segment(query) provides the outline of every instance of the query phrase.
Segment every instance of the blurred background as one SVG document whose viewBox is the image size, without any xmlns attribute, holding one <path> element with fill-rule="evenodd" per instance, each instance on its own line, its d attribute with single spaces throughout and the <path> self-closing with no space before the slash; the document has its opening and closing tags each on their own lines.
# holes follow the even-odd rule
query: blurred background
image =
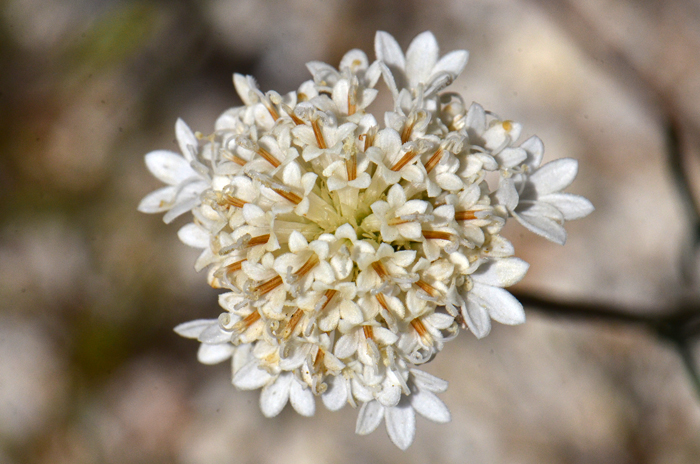
<svg viewBox="0 0 700 464">
<path fill-rule="evenodd" d="M 658 321 L 681 308 L 700 311 L 700 289 L 689 232 L 699 221 L 682 201 L 665 140 L 671 120 L 680 138 L 680 171 L 691 179 L 691 193 L 700 195 L 700 4 L 695 0 L 430 0 L 157 1 L 95 0 L 6 0 L 0 3 L 0 432 L 0 463 L 173 463 L 194 464 L 279 462 L 474 463 L 700 463 L 700 399 L 689 369 L 700 356 L 700 340 L 666 340 L 639 321 Z M 170 225 L 135 210 L 141 197 L 160 186 L 145 168 L 142 155 L 154 149 L 177 149 L 173 125 L 180 116 L 195 130 L 209 133 L 218 114 L 240 103 L 230 80 L 233 72 L 255 75 L 263 90 L 291 91 L 309 77 L 303 63 L 317 59 L 336 66 L 346 50 L 361 47 L 372 59 L 374 31 L 387 30 L 405 47 L 417 33 L 432 29 L 444 52 L 462 47 L 471 51 L 469 65 L 452 88 L 501 116 L 523 122 L 525 137 L 536 133 L 546 142 L 545 160 L 572 156 L 580 161 L 579 176 L 570 191 L 587 196 L 598 209 L 588 218 L 567 224 L 569 239 L 565 247 L 554 245 L 514 224 L 505 233 L 532 268 L 515 293 L 561 304 L 561 311 L 527 306 L 528 323 L 517 327 L 499 326 L 482 342 L 465 332 L 425 369 L 451 382 L 442 398 L 452 411 L 453 423 L 440 426 L 419 418 L 416 441 L 406 454 L 392 446 L 382 426 L 368 438 L 354 435 L 356 411 L 328 412 L 319 407 L 315 419 L 302 418 L 288 408 L 276 419 L 264 419 L 257 406 L 258 392 L 237 392 L 230 383 L 230 365 L 202 366 L 195 361 L 197 344 L 171 331 L 180 322 L 218 315 L 217 294 L 192 267 L 197 253 L 179 242 L 175 233 L 187 218 Z M 580 314 L 586 310 L 631 314 L 607 320 Z"/>
</svg>

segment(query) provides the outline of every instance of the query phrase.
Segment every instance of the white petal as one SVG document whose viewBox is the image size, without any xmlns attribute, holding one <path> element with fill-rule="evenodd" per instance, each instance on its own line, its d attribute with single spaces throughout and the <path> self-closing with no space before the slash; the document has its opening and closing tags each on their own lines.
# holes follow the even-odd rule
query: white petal
<svg viewBox="0 0 700 464">
<path fill-rule="evenodd" d="M 415 436 L 415 413 L 413 408 L 408 404 L 386 409 L 385 419 L 387 431 L 392 442 L 401 450 L 406 450 L 411 444 Z"/>
<path fill-rule="evenodd" d="M 431 72 L 437 61 L 439 53 L 439 49 L 437 41 L 434 36 L 430 31 L 426 31 L 415 37 L 407 49 L 406 58 L 406 66 L 405 70 L 406 76 L 412 88 L 416 88 L 419 83 L 426 84 L 432 73 Z"/>
<path fill-rule="evenodd" d="M 484 302 L 480 298 L 468 297 L 465 305 L 462 309 L 462 315 L 470 331 L 479 339 L 483 338 L 490 333 L 491 327 L 491 323 L 489 315 Z"/>
<path fill-rule="evenodd" d="M 379 402 L 385 407 L 393 407 L 397 405 L 401 399 L 402 391 L 399 386 L 390 386 L 382 389 L 382 390 L 376 397 Z"/>
<path fill-rule="evenodd" d="M 372 433 L 380 424 L 384 416 L 384 407 L 376 401 L 369 401 L 371 402 L 364 403 L 360 409 L 357 420 L 355 433 L 359 435 L 366 435 Z"/>
<path fill-rule="evenodd" d="M 238 94 L 245 105 L 252 105 L 258 102 L 257 96 L 249 84 L 250 82 L 246 77 L 240 74 L 236 73 L 233 76 L 234 86 Z"/>
<path fill-rule="evenodd" d="M 415 369 L 411 369 L 410 372 L 412 374 L 415 385 L 421 389 L 436 392 L 443 392 L 447 390 L 448 386 L 448 382 L 426 372 Z"/>
<path fill-rule="evenodd" d="M 302 416 L 310 417 L 314 415 L 315 411 L 315 400 L 310 388 L 304 388 L 303 384 L 296 380 L 293 380 L 290 391 L 290 401 L 294 409 Z"/>
<path fill-rule="evenodd" d="M 200 363 L 208 365 L 212 365 L 217 364 L 231 357 L 235 349 L 233 345 L 228 343 L 222 344 L 210 344 L 202 343 L 198 349 L 197 358 Z"/>
<path fill-rule="evenodd" d="M 341 359 L 351 357 L 357 350 L 358 345 L 355 332 L 354 332 L 341 336 L 335 344 L 334 355 Z"/>
<path fill-rule="evenodd" d="M 461 74 L 468 61 L 469 52 L 465 50 L 456 50 L 447 54 L 440 59 L 434 67 L 432 71 L 434 75 L 440 72 L 449 72 L 454 78 Z"/>
<path fill-rule="evenodd" d="M 529 264 L 521 259 L 513 257 L 514 258 L 493 259 L 486 262 L 480 266 L 476 272 L 472 274 L 472 279 L 476 282 L 487 285 L 499 287 L 506 287 L 511 286 L 518 282 L 523 278 L 529 267 Z"/>
<path fill-rule="evenodd" d="M 454 317 L 450 316 L 449 314 L 439 313 L 434 313 L 424 318 L 425 322 L 440 330 L 444 330 L 452 325 L 454 321 Z"/>
<path fill-rule="evenodd" d="M 308 243 L 304 236 L 298 231 L 295 230 L 290 234 L 288 243 L 291 253 L 296 253 L 307 248 L 308 247 Z"/>
<path fill-rule="evenodd" d="M 436 423 L 445 423 L 450 422 L 451 416 L 448 408 L 435 394 L 429 391 L 419 391 L 410 396 L 411 405 L 416 411 L 424 417 Z"/>
<path fill-rule="evenodd" d="M 559 192 L 570 185 L 576 177 L 578 168 L 578 162 L 570 158 L 562 158 L 550 162 L 544 165 L 531 175 L 529 180 L 535 185 L 538 194 L 543 195 L 555 192 Z"/>
<path fill-rule="evenodd" d="M 164 150 L 156 150 L 145 155 L 145 162 L 150 172 L 157 178 L 163 182 L 170 185 L 176 185 L 187 179 L 198 175 L 192 168 L 187 160 L 181 156 L 173 152 Z"/>
<path fill-rule="evenodd" d="M 293 378 L 292 374 L 281 374 L 274 383 L 266 386 L 262 389 L 260 396 L 260 406 L 264 416 L 269 418 L 277 416 L 282 411 L 288 400 L 290 393 L 290 386 L 293 382 Z"/>
<path fill-rule="evenodd" d="M 567 193 L 551 193 L 540 198 L 540 201 L 545 202 L 554 206 L 562 213 L 565 220 L 572 220 L 582 218 L 588 215 L 594 211 L 594 208 L 590 201 L 581 196 Z"/>
<path fill-rule="evenodd" d="M 496 159 L 502 167 L 511 168 L 518 165 L 527 159 L 527 152 L 521 148 L 510 148 L 506 148 L 496 155 L 495 156 Z"/>
<path fill-rule="evenodd" d="M 209 247 L 209 232 L 198 224 L 190 223 L 182 227 L 178 232 L 179 239 L 186 245 L 196 248 L 204 249 Z"/>
<path fill-rule="evenodd" d="M 138 206 L 138 211 L 146 213 L 157 213 L 169 210 L 173 206 L 173 202 L 175 198 L 177 191 L 176 187 L 168 186 L 154 191 L 150 193 L 143 198 Z"/>
<path fill-rule="evenodd" d="M 566 231 L 560 224 L 553 220 L 545 217 L 530 214 L 526 211 L 519 214 L 514 211 L 512 211 L 513 216 L 525 227 L 531 231 L 553 242 L 564 245 L 566 238 Z"/>
<path fill-rule="evenodd" d="M 382 31 L 377 31 L 375 38 L 375 53 L 378 60 L 382 61 L 391 68 L 403 70 L 405 67 L 405 60 L 401 48 L 394 38 L 389 33 Z"/>
<path fill-rule="evenodd" d="M 522 304 L 511 294 L 504 289 L 475 283 L 471 291 L 476 296 L 485 304 L 491 318 L 501 323 L 509 325 L 516 325 L 525 322 L 525 315 Z"/>
<path fill-rule="evenodd" d="M 192 161 L 196 158 L 193 154 L 197 152 L 198 142 L 195 136 L 189 127 L 182 119 L 178 118 L 175 127 L 176 136 L 181 152 L 188 161 Z"/>
<path fill-rule="evenodd" d="M 266 371 L 258 367 L 258 360 L 254 360 L 249 362 L 238 370 L 233 377 L 232 381 L 233 385 L 242 390 L 254 390 L 262 387 L 268 383 L 273 377 Z"/>
<path fill-rule="evenodd" d="M 509 211 L 516 208 L 519 200 L 519 196 L 512 178 L 505 178 L 501 177 L 499 181 L 499 187 L 495 194 L 495 197 L 499 204 L 504 205 Z"/>
<path fill-rule="evenodd" d="M 523 142 L 519 147 L 523 149 L 527 152 L 527 157 L 526 164 L 533 168 L 537 168 L 540 164 L 544 153 L 544 146 L 542 140 L 536 136 L 532 136 Z"/>
<path fill-rule="evenodd" d="M 186 338 L 197 339 L 200 335 L 203 332 L 210 327 L 218 325 L 218 319 L 199 319 L 180 324 L 173 329 L 179 335 Z"/>
<path fill-rule="evenodd" d="M 394 344 L 398 339 L 397 335 L 385 328 L 381 327 L 374 327 L 373 332 L 373 336 L 376 341 L 380 344 L 385 346 Z"/>
<path fill-rule="evenodd" d="M 331 377 L 327 380 L 328 388 L 321 398 L 323 403 L 328 410 L 335 411 L 342 409 L 348 401 L 347 383 L 342 376 L 334 376 L 336 377 Z"/>
<path fill-rule="evenodd" d="M 406 203 L 406 198 L 404 190 L 402 186 L 397 184 L 392 186 L 387 194 L 387 202 L 392 208 L 396 208 Z"/>
<path fill-rule="evenodd" d="M 197 196 L 179 198 L 175 205 L 163 216 L 163 221 L 168 224 L 181 215 L 191 210 L 200 203 L 200 199 L 197 194 Z"/>
<path fill-rule="evenodd" d="M 472 103 L 468 111 L 465 123 L 470 136 L 479 136 L 485 131 L 486 125 L 486 117 L 484 108 L 480 105 L 476 103 Z"/>
<path fill-rule="evenodd" d="M 214 344 L 225 343 L 231 340 L 231 333 L 228 333 L 221 329 L 222 328 L 217 324 L 219 323 L 211 325 L 207 328 L 199 335 L 198 340 L 203 343 Z"/>
</svg>

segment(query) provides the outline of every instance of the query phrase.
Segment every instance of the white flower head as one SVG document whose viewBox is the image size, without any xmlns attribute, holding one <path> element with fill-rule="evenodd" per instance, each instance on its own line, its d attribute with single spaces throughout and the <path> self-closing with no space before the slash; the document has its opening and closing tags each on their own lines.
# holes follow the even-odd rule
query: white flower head
<svg viewBox="0 0 700 464">
<path fill-rule="evenodd" d="M 450 421 L 450 412 L 436 394 L 446 390 L 448 383 L 414 368 L 433 359 L 462 327 L 481 339 L 490 332 L 492 320 L 509 325 L 525 322 L 523 306 L 505 289 L 523 278 L 529 265 L 515 256 L 512 244 L 499 233 L 510 216 L 530 230 L 560 244 L 565 241 L 564 221 L 584 217 L 594 209 L 585 198 L 561 192 L 575 180 L 577 162 L 567 158 L 541 165 L 544 145 L 534 136 L 519 144 L 521 124 L 501 119 L 474 103 L 469 108 L 458 94 L 440 94 L 464 69 L 469 54 L 462 49 L 441 56 L 434 35 L 426 31 L 413 40 L 405 54 L 392 36 L 380 31 L 375 38 L 376 60 L 372 63 L 362 51 L 352 50 L 343 57 L 338 70 L 320 61 L 307 64 L 313 78 L 286 95 L 260 90 L 253 77 L 234 74 L 234 84 L 244 104 L 222 113 L 211 136 L 196 135 L 179 119 L 175 127 L 181 154 L 157 150 L 146 155 L 147 168 L 167 186 L 145 196 L 138 209 L 150 213 L 165 212 L 166 223 L 191 210 L 194 219 L 177 233 L 185 244 L 202 250 L 195 267 L 199 270 L 208 267 L 208 283 L 224 290 L 218 302 L 224 311 L 217 319 L 197 320 L 177 326 L 176 333 L 201 342 L 198 359 L 208 365 L 232 359 L 232 384 L 242 390 L 261 389 L 260 406 L 264 416 L 276 417 L 289 402 L 300 415 L 314 415 L 317 395 L 329 410 L 360 406 L 356 433 L 369 434 L 384 420 L 391 440 L 405 450 L 415 437 L 415 411 L 438 424 Z M 378 92 L 374 87 L 382 75 L 394 97 L 394 110 L 379 116 L 368 111 Z"/>
</svg>

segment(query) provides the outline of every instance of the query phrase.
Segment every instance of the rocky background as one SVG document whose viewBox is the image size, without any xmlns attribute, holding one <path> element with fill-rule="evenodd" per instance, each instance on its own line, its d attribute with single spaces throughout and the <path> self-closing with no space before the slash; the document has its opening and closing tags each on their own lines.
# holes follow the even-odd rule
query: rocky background
<svg viewBox="0 0 700 464">
<path fill-rule="evenodd" d="M 348 0 L 240 1 L 8 0 L 0 3 L 0 399 L 0 463 L 167 463 L 200 464 L 278 462 L 321 463 L 634 463 L 693 464 L 700 461 L 700 383 L 691 370 L 700 368 L 700 336 L 688 325 L 653 324 L 680 308 L 700 313 L 700 273 L 690 237 L 700 220 L 683 198 L 671 155 L 682 155 L 676 170 L 689 178 L 690 192 L 700 199 L 700 7 L 696 0 L 494 0 Z M 395 449 L 381 427 L 369 437 L 354 436 L 355 411 L 328 412 L 319 407 L 315 419 L 301 418 L 288 407 L 276 420 L 263 419 L 257 405 L 258 392 L 238 392 L 231 386 L 229 365 L 201 366 L 195 361 L 197 343 L 176 336 L 171 328 L 183 321 L 218 315 L 216 294 L 192 268 L 197 252 L 180 243 L 175 234 L 185 218 L 171 225 L 135 211 L 140 198 L 160 185 L 145 169 L 142 155 L 157 148 L 176 149 L 174 122 L 180 116 L 195 130 L 209 132 L 217 115 L 240 102 L 230 81 L 233 71 L 256 76 L 263 90 L 291 91 L 309 76 L 303 63 L 317 59 L 336 65 L 345 51 L 359 47 L 373 57 L 373 36 L 378 28 L 392 33 L 405 48 L 416 33 L 432 29 L 444 50 L 470 49 L 470 63 L 452 88 L 501 116 L 524 123 L 524 136 L 538 134 L 546 144 L 545 160 L 573 156 L 580 161 L 579 177 L 570 191 L 589 197 L 598 210 L 588 218 L 567 224 L 570 238 L 565 247 L 554 245 L 513 224 L 505 234 L 532 268 L 513 292 L 529 300 L 527 324 L 516 327 L 499 326 L 482 342 L 463 332 L 426 370 L 451 382 L 443 398 L 453 413 L 452 424 L 436 425 L 418 418 L 417 439 L 406 454 Z M 667 148 L 670 129 L 680 138 L 677 152 Z"/>
</svg>

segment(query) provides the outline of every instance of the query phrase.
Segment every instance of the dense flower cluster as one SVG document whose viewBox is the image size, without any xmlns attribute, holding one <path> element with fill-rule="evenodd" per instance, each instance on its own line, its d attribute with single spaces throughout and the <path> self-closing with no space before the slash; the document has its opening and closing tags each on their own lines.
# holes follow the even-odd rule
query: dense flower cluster
<svg viewBox="0 0 700 464">
<path fill-rule="evenodd" d="M 437 43 L 430 31 L 418 35 L 404 54 L 392 35 L 379 31 L 375 43 L 377 59 L 372 64 L 361 50 L 347 52 L 337 69 L 318 61 L 307 64 L 313 78 L 291 94 L 262 93 L 251 76 L 234 75 L 234 85 L 245 105 L 227 110 L 218 120 L 211 136 L 193 132 L 179 119 L 175 131 L 182 154 L 157 150 L 146 155 L 148 170 L 168 185 L 146 196 L 138 208 L 147 213 L 165 212 L 166 223 L 191 210 L 194 220 L 179 231 L 181 241 L 202 250 L 195 269 L 209 268 L 208 281 L 212 287 L 225 289 L 219 300 L 223 311 L 217 319 L 192 321 L 176 327 L 177 334 L 201 341 L 198 360 L 209 365 L 232 358 L 234 386 L 245 390 L 261 388 L 260 405 L 264 416 L 276 416 L 288 402 L 302 415 L 314 415 L 317 396 L 329 410 L 360 406 L 356 432 L 367 435 L 384 420 L 391 440 L 402 450 L 411 445 L 415 432 L 415 411 L 435 422 L 449 422 L 451 413 L 435 393 L 444 392 L 448 383 L 416 368 L 431 359 L 464 327 L 480 338 L 490 333 L 491 320 L 514 325 L 525 321 L 523 307 L 505 288 L 521 280 L 529 265 L 516 257 L 511 243 L 499 234 L 509 216 L 557 244 L 565 241 L 564 221 L 583 217 L 593 210 L 583 197 L 560 192 L 576 177 L 577 161 L 564 158 L 542 165 L 543 144 L 536 136 L 519 143 L 521 124 L 496 117 L 475 103 L 467 106 L 458 94 L 441 92 L 459 75 L 467 63 L 468 53 L 459 49 L 440 58 Z M 381 77 L 393 96 L 393 110 L 384 114 L 382 125 L 367 109 L 379 92 L 374 88 Z"/>
</svg>

